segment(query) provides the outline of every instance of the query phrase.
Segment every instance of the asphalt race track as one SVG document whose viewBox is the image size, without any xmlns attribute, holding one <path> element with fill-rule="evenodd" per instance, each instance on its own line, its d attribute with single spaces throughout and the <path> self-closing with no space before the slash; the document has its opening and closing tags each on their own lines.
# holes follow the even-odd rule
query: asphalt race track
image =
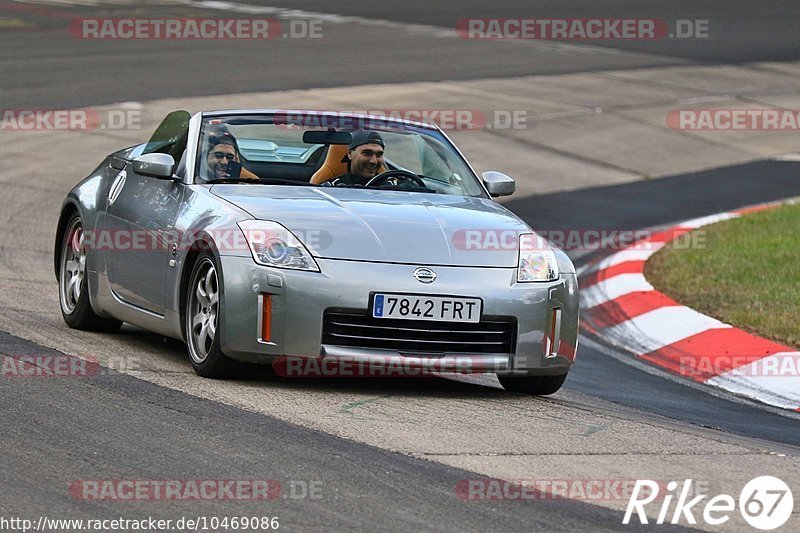
<svg viewBox="0 0 800 533">
<path fill-rule="evenodd" d="M 110 479 L 127 476 L 166 479 L 249 479 L 256 470 L 287 487 L 294 482 L 295 492 L 283 492 L 283 499 L 256 504 L 248 501 L 218 501 L 203 507 L 204 515 L 278 515 L 287 530 L 302 530 L 322 528 L 372 530 L 378 523 L 389 527 L 400 518 L 406 527 L 433 528 L 442 531 L 470 531 L 485 523 L 504 530 L 545 529 L 556 523 L 567 529 L 613 531 L 620 521 L 618 513 L 579 502 L 557 501 L 520 508 L 513 501 L 475 505 L 452 497 L 457 481 L 471 477 L 469 473 L 353 443 L 321 433 L 197 398 L 114 373 L 87 380 L 77 388 L 64 383 L 14 384 L 2 388 L 3 405 L 17 405 L 14 419 L 26 421 L 7 428 L 2 439 L 5 459 L 3 515 L 18 515 L 23 508 L 26 515 L 70 516 L 90 510 L 93 515 L 175 517 L 175 502 L 79 502 L 65 498 L 63 479 L 67 476 L 79 478 L 89 462 L 97 478 Z M 2 336 L 3 346 L 12 346 L 17 353 L 42 354 L 42 348 Z M 98 431 L 98 422 L 114 420 L 121 422 L 104 431 Z M 303 497 L 316 486 L 321 488 L 321 499 Z M 193 508 L 186 506 L 179 514 L 187 514 Z"/>
<path fill-rule="evenodd" d="M 182 344 L 127 326 L 113 336 L 70 331 L 60 319 L 50 249 L 60 200 L 81 175 L 61 175 L 54 154 L 88 170 L 98 161 L 81 161 L 81 145 L 73 131 L 54 135 L 53 153 L 30 133 L 0 133 L 0 142 L 21 166 L 3 165 L 0 181 L 7 190 L 0 217 L 9 238 L 0 244 L 0 355 L 106 354 L 139 362 L 144 372 L 107 370 L 87 379 L 0 379 L 0 517 L 57 518 L 277 516 L 286 531 L 358 530 L 369 531 L 590 531 L 651 530 L 647 526 L 621 525 L 626 501 L 539 500 L 535 501 L 465 501 L 456 488 L 469 479 L 699 479 L 712 491 L 737 494 L 743 483 L 759 474 L 782 477 L 800 495 L 800 417 L 682 382 L 645 365 L 632 365 L 599 339 L 583 338 L 575 367 L 562 390 L 550 398 L 530 398 L 503 391 L 493 376 L 453 379 L 281 380 L 264 369 L 246 367 L 232 380 L 213 382 L 194 377 Z M 267 6 L 379 21 L 351 26 L 331 21 L 323 46 L 313 40 L 275 40 L 267 49 L 258 43 L 181 42 L 171 41 L 88 42 L 72 38 L 65 27 L 77 17 L 213 17 L 225 11 L 209 2 L 140 3 L 135 8 L 120 2 L 0 2 L 0 109 L 48 109 L 264 91 L 525 76 L 695 64 L 715 65 L 800 59 L 796 36 L 800 4 L 789 1 L 735 4 L 721 1 L 636 2 L 635 9 L 610 1 L 527 2 L 520 0 L 448 3 L 412 0 L 387 4 L 312 0 L 234 3 L 238 14 Z M 757 161 L 749 163 L 621 184 L 513 198 L 503 203 L 537 229 L 640 229 L 800 194 L 800 162 Z M 708 18 L 719 31 L 709 41 L 621 41 L 562 46 L 557 43 L 478 43 L 436 36 L 466 17 L 535 17 L 659 17 L 667 20 Z M 77 480 L 201 480 L 269 479 L 279 482 L 284 492 L 270 501 L 89 501 L 74 496 L 69 487 Z M 737 521 L 731 530 L 750 530 Z M 575 257 L 579 266 L 590 257 Z"/>
<path fill-rule="evenodd" d="M 397 24 L 350 31 L 345 24 L 331 26 L 322 48 L 313 40 L 272 40 L 268 49 L 256 43 L 149 41 L 79 41 L 63 31 L 75 17 L 120 16 L 215 16 L 222 12 L 189 5 L 144 5 L 134 8 L 101 2 L 99 7 L 83 6 L 77 1 L 68 9 L 60 2 L 37 4 L 1 0 L 1 15 L 21 21 L 22 31 L 6 32 L 0 47 L 4 75 L 0 81 L 5 106 L 12 108 L 37 105 L 76 106 L 177 96 L 190 96 L 299 88 L 519 76 L 537 73 L 557 73 L 687 64 L 692 62 L 713 63 L 796 59 L 798 54 L 794 42 L 799 6 L 790 0 L 771 1 L 768 10 L 757 3 L 739 3 L 734 10 L 726 1 L 672 1 L 667 8 L 656 0 L 637 2 L 634 8 L 617 2 L 566 1 L 537 6 L 520 0 L 505 0 L 487 5 L 475 0 L 451 4 L 421 0 L 398 2 L 393 6 L 347 1 L 334 2 L 315 0 L 267 2 L 271 6 L 389 21 Z M 708 39 L 649 41 L 594 41 L 602 46 L 574 46 L 566 48 L 546 43 L 497 42 L 493 47 L 463 40 L 452 42 L 436 37 L 436 31 L 451 30 L 460 19 L 471 17 L 593 17 L 655 17 L 670 21 L 678 19 L 709 19 L 715 33 Z M 404 24 L 422 25 L 420 30 L 404 30 Z M 233 2 L 239 6 L 255 5 L 259 2 Z M 636 53 L 619 54 L 611 46 Z M 428 58 L 431 48 L 437 51 L 434 59 Z"/>
</svg>

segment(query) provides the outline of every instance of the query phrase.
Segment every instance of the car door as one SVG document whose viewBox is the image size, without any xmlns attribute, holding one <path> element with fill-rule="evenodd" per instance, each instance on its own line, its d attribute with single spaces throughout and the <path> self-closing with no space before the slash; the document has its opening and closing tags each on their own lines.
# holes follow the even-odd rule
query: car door
<svg viewBox="0 0 800 533">
<path fill-rule="evenodd" d="M 183 183 L 136 174 L 130 161 L 118 176 L 110 190 L 102 229 L 110 246 L 104 246 L 108 279 L 111 288 L 117 297 L 127 303 L 156 314 L 163 315 L 165 307 L 165 286 L 168 263 L 172 257 L 172 248 L 176 241 L 174 225 L 185 190 Z M 144 149 L 144 153 L 169 153 L 177 162 L 185 151 L 188 134 L 189 113 L 183 111 L 172 113 L 166 117 Z"/>
</svg>

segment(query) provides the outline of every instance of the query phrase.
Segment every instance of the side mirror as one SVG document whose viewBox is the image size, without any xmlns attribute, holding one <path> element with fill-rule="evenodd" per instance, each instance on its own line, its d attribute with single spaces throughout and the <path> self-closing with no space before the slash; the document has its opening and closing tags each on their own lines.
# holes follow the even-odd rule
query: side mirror
<svg viewBox="0 0 800 533">
<path fill-rule="evenodd" d="M 491 196 L 494 197 L 507 196 L 512 194 L 515 190 L 515 182 L 513 178 L 503 173 L 496 171 L 487 171 L 482 173 L 483 182 Z"/>
<path fill-rule="evenodd" d="M 132 169 L 136 174 L 153 177 L 160 179 L 172 180 L 175 162 L 172 156 L 168 154 L 158 153 L 150 153 L 135 158 L 132 165 Z"/>
</svg>

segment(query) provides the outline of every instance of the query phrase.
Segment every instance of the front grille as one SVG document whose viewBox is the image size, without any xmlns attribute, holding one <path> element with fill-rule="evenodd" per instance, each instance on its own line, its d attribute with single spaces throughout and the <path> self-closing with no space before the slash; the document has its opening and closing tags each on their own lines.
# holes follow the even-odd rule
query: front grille
<svg viewBox="0 0 800 533">
<path fill-rule="evenodd" d="M 323 344 L 366 348 L 391 349 L 403 352 L 427 354 L 461 353 L 468 354 L 513 353 L 515 349 L 516 335 L 516 319 L 509 317 L 487 317 L 479 323 L 460 323 L 374 318 L 363 312 L 333 311 L 329 310 L 324 312 L 322 340 Z"/>
</svg>

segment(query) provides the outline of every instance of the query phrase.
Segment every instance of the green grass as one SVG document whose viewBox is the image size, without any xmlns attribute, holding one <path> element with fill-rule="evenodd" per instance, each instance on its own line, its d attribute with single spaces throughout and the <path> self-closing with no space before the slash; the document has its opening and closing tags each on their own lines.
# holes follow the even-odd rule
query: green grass
<svg viewBox="0 0 800 533">
<path fill-rule="evenodd" d="M 793 205 L 759 212 L 698 229 L 690 236 L 681 237 L 654 255 L 647 263 L 645 273 L 648 280 L 654 287 L 682 304 L 747 331 L 796 348 L 800 347 L 800 205 Z M 695 246 L 686 246 L 691 239 Z"/>
</svg>

